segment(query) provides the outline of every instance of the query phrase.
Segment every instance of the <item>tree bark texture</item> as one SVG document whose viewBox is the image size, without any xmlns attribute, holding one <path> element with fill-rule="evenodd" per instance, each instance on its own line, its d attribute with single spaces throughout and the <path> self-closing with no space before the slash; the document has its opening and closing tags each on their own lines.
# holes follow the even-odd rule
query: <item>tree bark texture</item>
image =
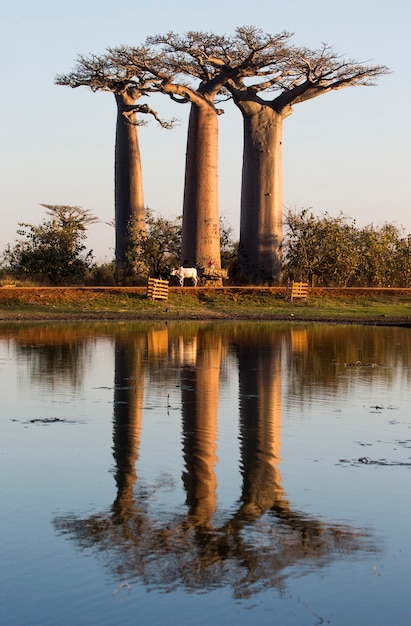
<svg viewBox="0 0 411 626">
<path fill-rule="evenodd" d="M 129 241 L 130 228 L 141 230 L 145 231 L 145 216 L 142 171 L 137 126 L 129 122 L 135 122 L 136 117 L 134 113 L 127 118 L 123 115 L 133 107 L 134 101 L 125 94 L 115 94 L 117 105 L 116 139 L 115 146 L 115 254 L 117 270 L 127 270 L 128 263 L 127 258 L 127 253 Z"/>
<path fill-rule="evenodd" d="M 188 130 L 183 211 L 182 242 L 182 264 L 189 266 L 207 267 L 211 261 L 216 269 L 221 269 L 219 222 L 218 191 L 218 116 L 213 104 L 204 99 L 191 104 Z"/>
<path fill-rule="evenodd" d="M 282 215 L 282 132 L 283 116 L 275 111 L 271 106 L 247 101 L 236 102 L 243 115 L 244 137 L 240 229 L 239 264 L 241 273 L 247 278 L 259 284 L 279 280 L 281 271 Z"/>
</svg>

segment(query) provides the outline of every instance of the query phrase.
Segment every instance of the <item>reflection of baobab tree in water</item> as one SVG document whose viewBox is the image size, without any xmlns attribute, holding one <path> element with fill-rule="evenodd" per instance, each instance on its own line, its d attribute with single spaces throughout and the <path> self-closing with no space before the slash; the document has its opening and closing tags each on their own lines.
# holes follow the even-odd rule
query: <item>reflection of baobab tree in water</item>
<svg viewBox="0 0 411 626">
<path fill-rule="evenodd" d="M 134 489 L 136 481 L 136 465 L 138 461 L 142 424 L 146 346 L 146 333 L 134 333 L 126 336 L 118 335 L 115 339 L 115 352 L 113 436 L 113 456 L 115 463 L 114 473 L 117 489 L 117 495 L 111 508 L 107 511 L 90 516 L 84 520 L 71 515 L 55 520 L 56 528 L 63 533 L 73 534 L 82 550 L 93 546 L 102 552 L 115 550 L 129 544 L 130 546 L 150 529 L 145 527 L 149 522 L 147 515 L 139 510 L 140 502 L 135 498 Z M 113 568 L 120 574 L 129 570 L 127 560 L 128 552 L 123 550 L 120 559 Z"/>
<path fill-rule="evenodd" d="M 211 527 L 211 520 L 216 508 L 216 493 L 217 483 L 215 474 L 217 425 L 220 370 L 222 351 L 222 339 L 220 335 L 215 335 L 205 332 L 200 332 L 197 341 L 197 352 L 195 364 L 182 368 L 181 376 L 182 411 L 183 433 L 183 449 L 186 466 L 186 470 L 183 475 L 183 480 L 187 495 L 188 515 L 189 522 L 195 526 L 207 528 Z"/>
<path fill-rule="evenodd" d="M 136 479 L 136 464 L 138 457 L 141 436 L 145 370 L 143 358 L 145 351 L 145 337 L 141 334 L 129 339 L 127 343 L 117 338 L 115 345 L 115 376 L 114 399 L 113 450 L 113 455 L 115 462 L 115 477 L 117 488 L 117 497 L 113 505 L 114 516 L 118 524 L 126 528 L 128 523 L 133 516 L 138 517 L 134 499 L 133 490 Z"/>
<path fill-rule="evenodd" d="M 304 567 L 320 567 L 333 560 L 340 550 L 349 553 L 363 549 L 368 534 L 345 525 L 323 522 L 293 509 L 283 488 L 279 467 L 280 459 L 281 417 L 281 356 L 290 331 L 262 331 L 259 335 L 249 334 L 248 329 L 242 334 L 239 330 L 236 341 L 239 369 L 241 462 L 242 466 L 243 485 L 239 508 L 228 524 L 230 535 L 235 537 L 236 550 L 243 555 L 244 577 L 237 588 L 237 595 L 248 594 L 250 590 L 269 584 L 281 587 L 286 576 L 283 570 L 298 566 L 300 574 Z M 259 549 L 252 545 L 258 535 Z"/>
<path fill-rule="evenodd" d="M 146 334 L 136 335 L 123 344 L 117 339 L 115 357 L 114 452 L 117 495 L 112 508 L 84 519 L 73 515 L 57 517 L 54 522 L 57 531 L 73 538 L 80 549 L 94 549 L 105 554 L 109 568 L 118 576 L 136 579 L 145 584 L 165 589 L 181 588 L 204 590 L 218 586 L 232 588 L 236 597 L 244 597 L 266 586 L 283 587 L 292 567 L 321 567 L 343 552 L 348 554 L 365 549 L 374 549 L 370 535 L 366 532 L 346 525 L 329 523 L 293 510 L 282 488 L 279 467 L 281 404 L 281 356 L 286 332 L 262 334 L 256 339 L 236 328 L 230 340 L 237 350 L 240 382 L 240 422 L 242 493 L 236 510 L 218 511 L 216 495 L 217 480 L 215 475 L 219 386 L 222 357 L 228 345 L 228 336 L 207 331 L 206 327 L 198 330 L 195 344 L 189 337 L 190 346 L 197 350 L 186 363 L 180 361 L 183 432 L 183 451 L 185 466 L 183 474 L 187 509 L 184 513 L 167 513 L 149 508 L 148 495 L 137 480 L 135 468 L 140 445 L 144 368 L 148 358 Z M 173 354 L 171 332 L 169 355 Z M 176 340 L 184 343 L 184 335 Z"/>
<path fill-rule="evenodd" d="M 236 344 L 239 368 L 240 420 L 241 457 L 243 481 L 242 504 L 236 516 L 250 520 L 257 519 L 261 514 L 276 505 L 288 508 L 282 489 L 280 472 L 278 467 L 280 460 L 281 414 L 281 352 L 283 333 L 262 336 L 260 346 L 254 342 L 237 340 Z"/>
</svg>

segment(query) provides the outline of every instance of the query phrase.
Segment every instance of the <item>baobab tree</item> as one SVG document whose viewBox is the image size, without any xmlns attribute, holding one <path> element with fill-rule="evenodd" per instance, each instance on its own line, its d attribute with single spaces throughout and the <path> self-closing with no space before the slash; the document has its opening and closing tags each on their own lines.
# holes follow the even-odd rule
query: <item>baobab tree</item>
<svg viewBox="0 0 411 626">
<path fill-rule="evenodd" d="M 367 65 L 343 58 L 325 43 L 317 50 L 296 47 L 283 40 L 279 41 L 255 28 L 238 28 L 233 43 L 234 47 L 248 51 L 256 69 L 255 79 L 246 81 L 240 75 L 230 80 L 226 85 L 242 114 L 244 139 L 241 200 L 239 267 L 244 277 L 250 281 L 262 283 L 279 280 L 281 271 L 282 212 L 282 134 L 283 122 L 293 111 L 293 106 L 326 93 L 347 87 L 374 85 L 376 78 L 390 72 L 385 65 Z"/>
<path fill-rule="evenodd" d="M 145 123 L 136 115 L 141 114 L 150 115 L 163 127 L 168 128 L 172 127 L 172 122 L 163 121 L 154 110 L 147 105 L 136 102 L 143 96 L 149 95 L 152 90 L 150 77 L 141 72 L 127 72 L 124 67 L 119 67 L 113 62 L 111 53 L 100 55 L 79 55 L 74 70 L 67 74 L 58 75 L 55 80 L 56 84 L 76 88 L 82 86 L 90 88 L 93 92 L 106 91 L 114 94 L 117 107 L 115 154 L 115 252 L 117 273 L 120 279 L 133 271 L 129 260 L 130 232 L 136 230 L 140 232 L 145 231 L 145 211 L 141 160 L 137 127 Z"/>
</svg>

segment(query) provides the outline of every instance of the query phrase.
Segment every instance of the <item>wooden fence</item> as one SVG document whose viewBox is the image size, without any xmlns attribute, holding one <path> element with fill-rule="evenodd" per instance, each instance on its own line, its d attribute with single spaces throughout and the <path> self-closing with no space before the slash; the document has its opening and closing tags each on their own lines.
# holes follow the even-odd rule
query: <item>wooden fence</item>
<svg viewBox="0 0 411 626">
<path fill-rule="evenodd" d="M 297 282 L 293 281 L 287 289 L 288 298 L 289 296 L 292 302 L 294 299 L 307 300 L 308 294 L 308 283 L 304 282 Z"/>
<path fill-rule="evenodd" d="M 147 297 L 153 300 L 157 299 L 168 300 L 168 286 L 169 284 L 167 280 L 158 279 L 152 278 L 148 278 L 147 291 Z"/>
</svg>

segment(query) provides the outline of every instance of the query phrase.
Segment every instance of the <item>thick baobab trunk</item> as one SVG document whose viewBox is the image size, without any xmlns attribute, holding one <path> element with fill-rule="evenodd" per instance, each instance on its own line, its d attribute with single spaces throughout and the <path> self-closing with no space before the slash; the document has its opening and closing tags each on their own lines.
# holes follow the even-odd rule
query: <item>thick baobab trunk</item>
<svg viewBox="0 0 411 626">
<path fill-rule="evenodd" d="M 220 250 L 218 194 L 218 116 L 213 104 L 204 99 L 200 102 L 192 103 L 189 121 L 187 144 L 183 215 L 182 242 L 182 264 L 189 266 L 207 267 L 212 262 L 216 269 L 221 269 Z"/>
<path fill-rule="evenodd" d="M 282 132 L 283 116 L 275 111 L 269 106 L 253 102 L 241 102 L 237 103 L 242 113 L 244 125 L 244 137 L 240 228 L 239 265 L 241 273 L 249 280 L 260 284 L 279 280 L 281 271 L 282 214 Z"/>
<path fill-rule="evenodd" d="M 126 118 L 124 114 L 133 109 L 134 100 L 125 94 L 116 94 L 117 114 L 115 153 L 115 247 L 116 269 L 122 273 L 128 273 L 130 269 L 127 257 L 129 241 L 130 228 L 145 231 L 145 218 L 142 171 L 137 129 L 134 112 Z"/>
</svg>

